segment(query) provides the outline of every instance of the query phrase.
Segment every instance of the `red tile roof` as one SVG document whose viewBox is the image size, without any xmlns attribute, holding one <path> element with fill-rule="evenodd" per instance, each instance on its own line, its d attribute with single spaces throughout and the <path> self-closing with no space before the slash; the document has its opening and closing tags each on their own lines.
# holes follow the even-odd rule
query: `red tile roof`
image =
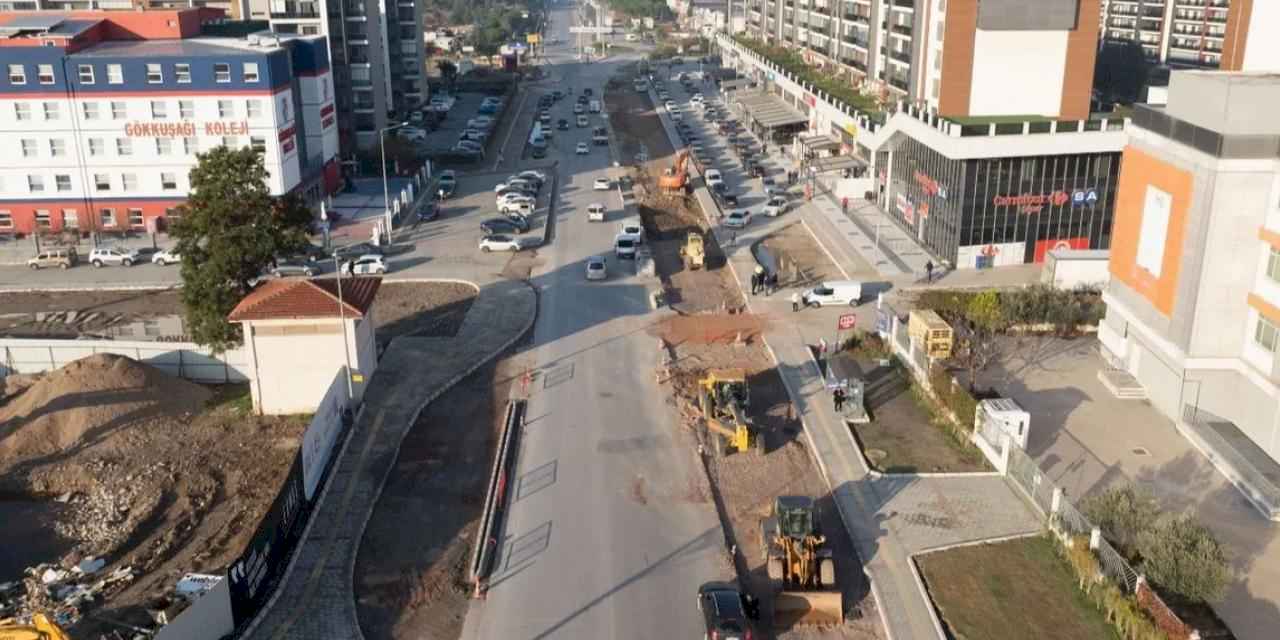
<svg viewBox="0 0 1280 640">
<path fill-rule="evenodd" d="M 228 317 L 231 322 L 277 319 L 331 318 L 339 317 L 338 287 L 336 278 L 313 279 L 285 278 L 267 281 L 256 288 L 235 307 Z M 381 277 L 348 277 L 341 279 L 343 312 L 348 317 L 363 317 L 371 307 L 381 283 Z"/>
</svg>

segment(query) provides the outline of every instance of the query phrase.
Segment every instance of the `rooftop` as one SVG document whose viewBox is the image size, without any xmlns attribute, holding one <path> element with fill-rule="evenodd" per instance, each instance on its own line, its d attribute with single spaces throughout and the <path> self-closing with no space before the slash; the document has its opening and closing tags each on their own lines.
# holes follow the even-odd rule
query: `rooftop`
<svg viewBox="0 0 1280 640">
<path fill-rule="evenodd" d="M 266 52 L 281 48 L 274 39 L 263 40 L 264 44 L 252 44 L 252 40 L 241 38 L 198 37 L 181 39 L 124 41 L 103 42 L 71 55 L 80 58 L 107 57 L 181 57 L 223 55 L 238 55 L 250 52 Z"/>
<path fill-rule="evenodd" d="M 235 307 L 228 317 L 230 322 L 241 322 L 259 320 L 311 319 L 334 318 L 344 315 L 356 318 L 363 318 L 371 307 L 381 283 L 381 278 L 353 277 L 341 279 L 342 303 L 340 310 L 337 282 L 334 278 L 316 279 L 287 278 L 267 281 L 256 288 Z"/>
</svg>

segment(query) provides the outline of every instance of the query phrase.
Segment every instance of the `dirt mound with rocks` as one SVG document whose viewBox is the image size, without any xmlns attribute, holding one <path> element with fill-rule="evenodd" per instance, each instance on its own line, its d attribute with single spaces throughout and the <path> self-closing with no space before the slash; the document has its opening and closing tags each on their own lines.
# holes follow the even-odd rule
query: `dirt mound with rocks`
<svg viewBox="0 0 1280 640">
<path fill-rule="evenodd" d="M 15 461 L 58 453 L 66 453 L 69 448 L 87 446 L 109 438 L 112 431 L 126 429 L 134 424 L 160 417 L 183 417 L 198 412 L 212 396 L 212 392 L 204 387 L 164 373 L 153 367 L 116 354 L 96 354 L 73 362 L 41 378 L 0 409 L 0 469 Z"/>
</svg>

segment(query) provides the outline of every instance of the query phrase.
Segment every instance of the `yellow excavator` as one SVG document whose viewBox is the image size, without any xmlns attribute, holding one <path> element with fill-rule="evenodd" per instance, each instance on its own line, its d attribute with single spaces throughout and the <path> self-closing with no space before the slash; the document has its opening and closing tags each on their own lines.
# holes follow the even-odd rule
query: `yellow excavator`
<svg viewBox="0 0 1280 640">
<path fill-rule="evenodd" d="M 686 268 L 693 270 L 701 269 L 705 263 L 705 252 L 703 236 L 700 231 L 692 230 L 687 233 L 685 243 L 680 248 L 680 254 L 684 261 Z"/>
<path fill-rule="evenodd" d="M 6 619 L 0 620 L 0 640 L 71 640 L 69 635 L 63 631 L 45 615 L 37 613 L 32 616 L 31 624 L 19 624 L 13 619 Z"/>
<path fill-rule="evenodd" d="M 708 431 L 715 437 L 711 438 L 715 453 L 722 456 L 727 450 L 742 453 L 753 447 L 763 452 L 763 436 L 754 430 L 747 417 L 747 409 L 749 405 L 749 392 L 744 369 L 713 369 L 707 371 L 703 378 L 699 380 L 700 406 Z"/>
<path fill-rule="evenodd" d="M 767 574 L 778 590 L 774 598 L 774 626 L 779 630 L 798 625 L 830 625 L 843 623 L 842 595 L 836 583 L 834 562 L 831 550 L 825 546 L 825 536 L 821 535 L 818 520 L 818 511 L 813 499 L 806 496 L 777 496 L 774 501 L 772 514 L 762 521 L 762 539 L 764 543 Z"/>
</svg>

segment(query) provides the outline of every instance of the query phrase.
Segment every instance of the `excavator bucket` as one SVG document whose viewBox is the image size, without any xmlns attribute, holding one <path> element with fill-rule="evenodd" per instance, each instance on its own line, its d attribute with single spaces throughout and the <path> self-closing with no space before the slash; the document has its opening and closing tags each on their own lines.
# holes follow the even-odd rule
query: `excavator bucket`
<svg viewBox="0 0 1280 640">
<path fill-rule="evenodd" d="M 797 626 L 824 625 L 837 625 L 843 623 L 842 595 L 839 591 L 783 591 L 775 594 L 773 619 L 775 629 L 782 630 Z"/>
</svg>

